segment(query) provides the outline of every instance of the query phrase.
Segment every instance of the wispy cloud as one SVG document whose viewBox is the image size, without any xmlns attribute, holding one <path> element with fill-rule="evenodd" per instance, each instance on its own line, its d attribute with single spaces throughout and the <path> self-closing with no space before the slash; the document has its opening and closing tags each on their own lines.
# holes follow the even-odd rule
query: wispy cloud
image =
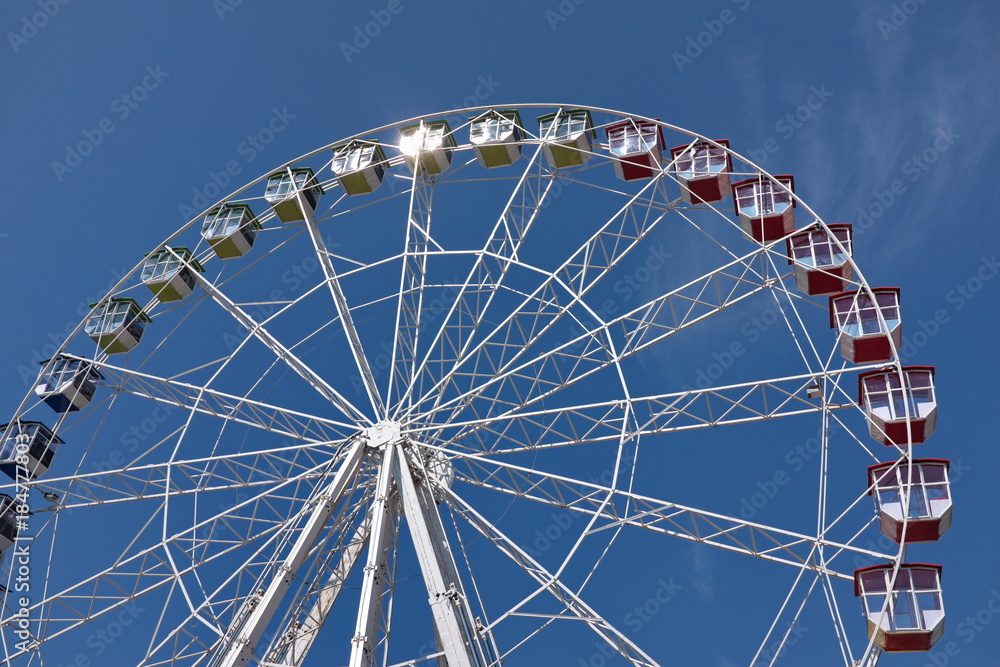
<svg viewBox="0 0 1000 667">
<path fill-rule="evenodd" d="M 702 545 L 692 545 L 685 551 L 685 558 L 690 569 L 687 576 L 689 580 L 703 599 L 710 600 L 714 598 L 716 593 L 716 586 L 714 577 L 715 559 L 710 549 Z"/>
<path fill-rule="evenodd" d="M 917 14 L 886 39 L 878 24 L 890 11 L 884 3 L 858 2 L 857 29 L 871 73 L 869 84 L 847 92 L 846 115 L 854 140 L 845 142 L 852 154 L 840 156 L 839 162 L 852 171 L 840 201 L 851 214 L 871 202 L 874 191 L 886 189 L 894 180 L 901 180 L 907 189 L 903 202 L 878 222 L 878 232 L 893 236 L 884 259 L 911 253 L 916 246 L 925 247 L 929 238 L 954 221 L 921 215 L 938 207 L 942 201 L 960 202 L 962 198 L 975 194 L 965 190 L 974 173 L 982 171 L 983 161 L 997 131 L 995 101 L 1000 98 L 996 77 L 984 77 L 983 72 L 995 72 L 1000 64 L 1000 53 L 995 48 L 996 19 L 984 5 L 956 5 L 947 7 L 954 20 L 932 25 L 933 13 Z M 932 148 L 937 137 L 949 131 L 960 136 L 952 149 L 934 156 Z M 936 48 L 932 59 L 921 46 L 931 30 L 935 43 L 951 45 L 946 49 Z M 924 151 L 935 160 L 925 169 L 922 165 L 915 167 Z M 822 154 L 822 146 L 810 147 Z"/>
<path fill-rule="evenodd" d="M 772 120 L 769 115 L 769 102 L 762 40 L 755 38 L 740 50 L 739 57 L 729 61 L 733 71 L 732 80 L 737 88 L 740 108 L 749 128 L 760 128 L 764 132 L 769 131 L 768 122 Z"/>
</svg>

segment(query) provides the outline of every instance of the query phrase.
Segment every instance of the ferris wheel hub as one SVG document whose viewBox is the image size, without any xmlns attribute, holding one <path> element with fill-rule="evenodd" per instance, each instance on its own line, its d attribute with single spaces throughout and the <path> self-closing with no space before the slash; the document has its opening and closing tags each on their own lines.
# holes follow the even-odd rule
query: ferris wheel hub
<svg viewBox="0 0 1000 667">
<path fill-rule="evenodd" d="M 381 449 L 388 445 L 396 443 L 401 440 L 401 425 L 398 421 L 390 420 L 383 420 L 371 427 L 363 430 L 363 435 L 367 440 L 368 448 Z"/>
</svg>

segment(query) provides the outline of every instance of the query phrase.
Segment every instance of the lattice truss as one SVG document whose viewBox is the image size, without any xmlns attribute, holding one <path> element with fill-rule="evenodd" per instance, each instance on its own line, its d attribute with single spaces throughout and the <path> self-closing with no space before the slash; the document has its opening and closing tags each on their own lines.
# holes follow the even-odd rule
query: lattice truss
<svg viewBox="0 0 1000 667">
<path fill-rule="evenodd" d="M 256 211 L 256 240 L 246 256 L 219 261 L 219 249 L 199 237 L 200 217 L 163 243 L 164 253 L 184 241 L 197 261 L 192 295 L 174 302 L 151 296 L 134 271 L 113 294 L 134 298 L 151 318 L 135 351 L 110 355 L 81 325 L 58 354 L 99 370 L 95 400 L 79 411 L 52 413 L 32 391 L 15 413 L 17 421 L 46 420 L 63 443 L 46 473 L 0 489 L 13 497 L 27 487 L 32 509 L 21 535 L 32 550 L 28 603 L 16 599 L 17 565 L 8 555 L 1 638 L 10 665 L 58 663 L 78 639 L 139 604 L 144 610 L 120 647 L 136 665 L 317 665 L 315 646 L 351 665 L 410 665 L 436 659 L 453 667 L 527 663 L 551 633 L 577 632 L 636 666 L 660 663 L 607 613 L 598 585 L 606 557 L 638 533 L 761 560 L 795 578 L 752 662 L 766 646 L 783 645 L 811 597 L 819 600 L 846 665 L 874 664 L 879 651 L 850 641 L 837 599 L 857 560 L 898 562 L 904 552 L 871 543 L 873 519 L 863 487 L 829 502 L 828 472 L 835 448 L 854 465 L 884 458 L 871 444 L 856 401 L 857 373 L 884 366 L 840 361 L 826 322 L 826 302 L 797 292 L 784 242 L 748 243 L 731 211 L 678 198 L 675 164 L 665 153 L 645 180 L 616 181 L 605 143 L 567 143 L 584 158 L 579 166 L 555 167 L 544 151 L 555 140 L 521 124 L 520 160 L 507 169 L 482 170 L 462 120 L 444 173 L 405 169 L 395 126 L 374 133 L 386 152 L 380 189 L 366 197 L 353 197 L 331 168 L 333 143 L 295 162 L 313 168 L 324 197 L 315 208 L 304 190 L 293 193 L 300 219 L 282 220 L 262 197 L 262 178 L 224 200 Z M 641 466 L 663 448 L 724 432 L 786 436 L 788 425 L 806 423 L 818 430 L 819 502 L 810 526 L 779 526 L 671 497 L 672 489 L 645 486 Z M 785 353 L 774 364 L 753 363 L 751 377 L 686 384 L 714 349 L 729 350 L 743 324 L 762 311 Z M 572 536 L 549 553 L 535 553 L 527 542 L 533 519 L 557 511 L 572 515 Z M 736 156 L 732 178 L 767 176 Z M 802 204 L 800 226 L 824 224 Z M 607 113 L 596 130 L 626 117 Z M 853 286 L 866 286 L 855 266 Z"/>
</svg>

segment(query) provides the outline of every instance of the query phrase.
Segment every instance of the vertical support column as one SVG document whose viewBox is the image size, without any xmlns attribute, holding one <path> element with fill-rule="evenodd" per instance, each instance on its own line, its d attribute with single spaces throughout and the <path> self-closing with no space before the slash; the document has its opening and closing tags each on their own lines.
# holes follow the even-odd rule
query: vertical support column
<svg viewBox="0 0 1000 667">
<path fill-rule="evenodd" d="M 475 625 L 432 492 L 425 480 L 415 482 L 402 448 L 397 445 L 399 449 L 394 460 L 394 470 L 400 499 L 428 593 L 437 635 L 449 667 L 484 667 L 488 664 L 475 629 Z"/>
<path fill-rule="evenodd" d="M 349 663 L 350 667 L 373 667 L 377 664 L 375 648 L 378 637 L 378 621 L 381 615 L 381 597 L 386 585 L 387 572 L 385 548 L 389 532 L 393 524 L 396 504 L 391 496 L 393 491 L 393 469 L 396 452 L 396 446 L 386 446 L 377 481 L 375 496 L 369 515 L 371 519 L 371 530 L 368 555 L 362 584 L 356 629 Z"/>
</svg>

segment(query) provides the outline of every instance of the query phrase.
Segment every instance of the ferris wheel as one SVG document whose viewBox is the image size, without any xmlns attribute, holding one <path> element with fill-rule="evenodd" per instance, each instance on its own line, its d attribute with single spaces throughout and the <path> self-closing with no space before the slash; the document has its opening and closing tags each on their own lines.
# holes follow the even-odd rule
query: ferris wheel
<svg viewBox="0 0 1000 667">
<path fill-rule="evenodd" d="M 718 140 L 652 118 L 592 107 L 531 104 L 423 116 L 339 139 L 270 172 L 214 203 L 155 248 L 92 310 L 52 358 L 5 426 L 0 447 L 0 530 L 4 603 L 0 620 L 4 654 L 10 665 L 76 664 L 112 655 L 114 664 L 211 666 L 584 664 L 664 665 L 710 655 L 745 665 L 789 664 L 807 654 L 815 664 L 875 665 L 884 652 L 928 650 L 942 633 L 941 566 L 910 561 L 910 548 L 933 561 L 933 544 L 952 521 L 947 460 L 913 456 L 935 428 L 934 368 L 903 364 L 899 288 L 872 286 L 854 261 L 851 225 L 825 222 L 796 195 L 793 176 L 769 174 Z"/>
</svg>

